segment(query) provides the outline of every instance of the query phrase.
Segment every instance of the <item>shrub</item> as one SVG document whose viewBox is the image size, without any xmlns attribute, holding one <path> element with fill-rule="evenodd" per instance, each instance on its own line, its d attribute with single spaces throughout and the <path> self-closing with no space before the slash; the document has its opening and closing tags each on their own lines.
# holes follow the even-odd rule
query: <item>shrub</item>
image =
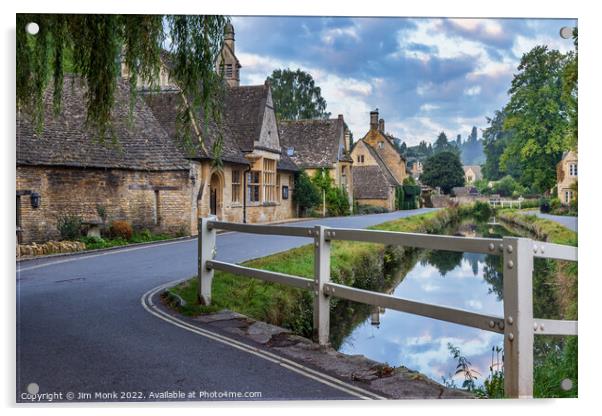
<svg viewBox="0 0 602 416">
<path fill-rule="evenodd" d="M 502 196 L 507 197 L 518 196 L 526 192 L 525 188 L 520 185 L 511 175 L 507 175 L 495 183 L 493 187 L 493 192 Z"/>
<path fill-rule="evenodd" d="M 118 220 L 112 222 L 110 228 L 110 233 L 113 238 L 121 238 L 125 240 L 130 240 L 133 234 L 133 230 L 130 224 L 125 221 Z"/>
<path fill-rule="evenodd" d="M 349 215 L 350 211 L 350 207 L 348 194 L 343 188 L 337 187 L 332 187 L 327 191 L 326 198 L 327 208 L 329 216 L 342 216 Z"/>
<path fill-rule="evenodd" d="M 476 201 L 473 206 L 472 211 L 474 217 L 479 221 L 483 222 L 488 220 L 492 215 L 493 211 L 489 203 L 481 201 Z"/>
<path fill-rule="evenodd" d="M 540 201 L 539 208 L 541 213 L 548 213 L 551 211 L 551 207 L 550 200 L 547 198 L 541 198 Z"/>
<path fill-rule="evenodd" d="M 361 205 L 356 203 L 355 205 L 354 214 L 359 215 L 376 214 L 389 212 L 386 208 L 378 206 L 368 205 Z"/>
<path fill-rule="evenodd" d="M 298 205 L 301 216 L 311 216 L 310 212 L 314 210 L 321 202 L 321 195 L 319 189 L 314 184 L 305 172 L 302 172 L 295 177 L 295 191 L 293 194 L 293 200 Z"/>
<path fill-rule="evenodd" d="M 75 240 L 82 236 L 82 217 L 75 215 L 63 215 L 58 218 L 57 224 L 57 228 L 60 234 L 62 240 Z"/>
</svg>

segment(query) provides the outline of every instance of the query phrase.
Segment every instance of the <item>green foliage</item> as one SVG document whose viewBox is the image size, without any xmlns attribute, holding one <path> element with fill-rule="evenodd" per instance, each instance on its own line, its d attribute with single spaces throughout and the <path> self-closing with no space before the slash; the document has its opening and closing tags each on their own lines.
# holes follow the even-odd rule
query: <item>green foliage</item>
<svg viewBox="0 0 602 416">
<path fill-rule="evenodd" d="M 312 181 L 304 171 L 295 176 L 295 191 L 293 194 L 293 199 L 299 208 L 301 215 L 307 215 L 309 211 L 317 206 L 321 203 L 321 196 L 320 191 L 316 185 Z"/>
<path fill-rule="evenodd" d="M 383 207 L 378 206 L 366 205 L 359 204 L 358 205 L 357 200 L 354 205 L 354 215 L 364 215 L 371 214 L 386 213 L 387 209 Z"/>
<path fill-rule="evenodd" d="M 414 184 L 410 184 L 409 185 L 410 181 L 405 181 L 409 178 L 406 178 L 403 185 L 396 187 L 395 204 L 396 209 L 400 210 L 404 210 L 415 209 L 418 207 L 418 199 L 420 195 L 421 191 L 421 187 Z"/>
<path fill-rule="evenodd" d="M 349 196 L 347 192 L 341 187 L 332 187 L 327 191 L 326 198 L 327 208 L 329 216 L 343 216 L 350 215 L 350 211 Z"/>
<path fill-rule="evenodd" d="M 423 183 L 432 187 L 440 187 L 443 193 L 449 194 L 453 187 L 464 186 L 465 181 L 464 170 L 457 154 L 447 151 L 443 151 L 430 157 L 424 162 L 423 171 L 420 178 Z"/>
<path fill-rule="evenodd" d="M 57 228 L 60 234 L 62 240 L 75 240 L 81 237 L 82 227 L 82 217 L 75 215 L 60 215 L 57 220 Z"/>
<path fill-rule="evenodd" d="M 549 351 L 546 351 L 545 358 L 534 364 L 534 396 L 540 398 L 548 398 L 577 397 L 578 393 L 578 337 L 566 337 L 563 348 L 554 348 Z M 562 381 L 566 379 L 572 381 L 572 388 L 567 391 L 561 388 Z"/>
<path fill-rule="evenodd" d="M 575 26 L 573 33 L 573 37 L 575 48 L 575 52 L 570 54 L 567 62 L 564 68 L 562 76 L 562 99 L 565 104 L 567 116 L 569 121 L 566 134 L 567 146 L 571 149 L 577 149 L 578 129 L 578 30 Z"/>
<path fill-rule="evenodd" d="M 485 195 L 489 194 L 492 192 L 492 188 L 489 188 L 489 181 L 486 179 L 482 179 L 475 181 L 473 184 L 480 194 Z"/>
<path fill-rule="evenodd" d="M 501 179 L 493 184 L 492 193 L 498 194 L 504 197 L 517 197 L 525 193 L 526 189 L 510 175 L 506 175 Z"/>
<path fill-rule="evenodd" d="M 551 210 L 551 206 L 550 199 L 548 198 L 542 197 L 540 200 L 540 202 L 539 209 L 541 213 L 549 213 Z"/>
<path fill-rule="evenodd" d="M 316 171 L 311 179 L 312 182 L 319 191 L 320 196 L 324 192 L 326 203 L 326 209 L 329 216 L 341 216 L 350 214 L 349 196 L 345 190 L 334 185 L 334 181 L 330 176 L 330 171 L 327 169 L 322 169 L 317 171 Z"/>
<path fill-rule="evenodd" d="M 310 74 L 299 69 L 295 71 L 288 69 L 276 69 L 267 79 L 271 86 L 274 106 L 278 119 L 285 119 L 290 120 L 326 118 L 330 118 L 330 113 L 326 111 L 327 103 L 321 95 L 321 91 L 320 87 L 316 86 L 313 78 Z"/>
<path fill-rule="evenodd" d="M 462 354 L 459 348 L 455 346 L 448 342 L 448 349 L 453 358 L 457 360 L 457 364 L 454 375 L 461 375 L 465 378 L 461 387 L 469 391 L 473 391 L 477 388 L 475 383 L 480 373 L 471 367 L 471 362 L 464 356 Z"/>
<path fill-rule="evenodd" d="M 483 222 L 488 220 L 492 216 L 494 211 L 489 204 L 489 203 L 481 201 L 476 201 L 473 206 L 473 215 L 476 220 Z"/>
<path fill-rule="evenodd" d="M 97 205 L 96 207 L 96 211 L 103 224 L 107 221 L 108 216 L 106 208 L 104 205 Z"/>
<path fill-rule="evenodd" d="M 509 91 L 510 100 L 504 110 L 505 114 L 504 129 L 513 131 L 512 136 L 500 159 L 501 167 L 505 169 L 507 162 L 518 160 L 521 167 L 521 183 L 541 192 L 548 190 L 556 183 L 556 165 L 567 146 L 566 137 L 568 122 L 565 103 L 562 99 L 562 76 L 568 57 L 555 50 L 548 50 L 546 46 L 537 46 L 523 56 Z"/>
<path fill-rule="evenodd" d="M 168 44 L 170 55 L 170 75 L 177 83 L 186 98 L 178 109 L 178 127 L 185 144 L 205 146 L 203 136 L 190 140 L 191 122 L 190 113 L 197 114 L 202 107 L 206 115 L 219 116 L 220 112 L 218 96 L 223 84 L 220 76 L 214 70 L 215 61 L 222 48 L 224 29 L 229 19 L 223 16 L 187 15 L 170 15 L 34 14 L 17 14 L 17 40 L 16 44 L 17 68 L 17 107 L 22 111 L 31 115 L 38 130 L 43 130 L 44 114 L 43 97 L 50 80 L 52 81 L 55 112 L 60 113 L 64 70 L 72 71 L 80 76 L 87 86 L 86 103 L 86 124 L 97 133 L 97 137 L 101 142 L 107 137 L 112 137 L 111 115 L 120 71 L 119 65 L 122 59 L 130 71 L 130 102 L 132 110 L 135 102 L 137 81 L 142 80 L 151 85 L 156 84 L 161 64 L 161 50 Z M 36 35 L 26 34 L 25 27 L 28 22 L 37 22 L 41 31 Z"/>
</svg>

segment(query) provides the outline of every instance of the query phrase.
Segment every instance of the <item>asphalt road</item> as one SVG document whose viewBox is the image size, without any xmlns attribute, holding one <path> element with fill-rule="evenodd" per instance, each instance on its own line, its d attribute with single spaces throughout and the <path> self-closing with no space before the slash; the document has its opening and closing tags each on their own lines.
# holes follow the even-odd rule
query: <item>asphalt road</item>
<svg viewBox="0 0 602 416">
<path fill-rule="evenodd" d="M 525 214 L 532 214 L 542 218 L 554 221 L 567 228 L 573 231 L 578 232 L 578 217 L 570 216 L 564 216 L 545 214 L 535 210 L 536 211 L 526 211 Z"/>
<path fill-rule="evenodd" d="M 143 309 L 140 299 L 145 292 L 161 284 L 196 274 L 197 240 L 185 240 L 143 247 L 133 247 L 93 254 L 24 261 L 17 265 L 17 401 L 29 401 L 23 395 L 30 383 L 37 383 L 40 393 L 91 393 L 93 401 L 96 393 L 140 392 L 146 396 L 151 392 L 174 391 L 200 391 L 261 392 L 261 400 L 350 399 L 348 394 L 261 358 L 200 336 L 158 319 Z M 309 243 L 307 238 L 227 233 L 217 237 L 217 259 L 232 262 L 239 262 Z M 362 228 L 396 218 L 414 215 L 428 209 L 392 213 L 308 221 L 291 225 L 307 226 L 319 224 L 352 228 Z M 106 399 L 116 401 L 110 394 Z"/>
</svg>

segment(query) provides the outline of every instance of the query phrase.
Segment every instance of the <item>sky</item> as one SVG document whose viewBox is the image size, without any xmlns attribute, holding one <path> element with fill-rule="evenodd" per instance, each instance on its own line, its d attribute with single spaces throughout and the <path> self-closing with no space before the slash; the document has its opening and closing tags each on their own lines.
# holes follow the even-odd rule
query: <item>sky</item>
<svg viewBox="0 0 602 416">
<path fill-rule="evenodd" d="M 480 130 L 487 126 L 486 118 L 505 105 L 508 100 L 507 92 L 522 55 L 538 44 L 565 52 L 573 50 L 573 42 L 560 37 L 559 31 L 562 26 L 577 26 L 575 19 L 484 19 L 308 17 L 232 17 L 236 39 L 236 54 L 241 63 L 241 85 L 262 84 L 273 70 L 282 68 L 301 69 L 311 74 L 318 85 L 333 117 L 342 113 L 356 140 L 367 132 L 369 125 L 369 112 L 377 108 L 388 132 L 412 145 L 424 140 L 432 142 L 442 130 L 451 139 L 461 134 L 464 140 L 474 125 Z"/>
</svg>

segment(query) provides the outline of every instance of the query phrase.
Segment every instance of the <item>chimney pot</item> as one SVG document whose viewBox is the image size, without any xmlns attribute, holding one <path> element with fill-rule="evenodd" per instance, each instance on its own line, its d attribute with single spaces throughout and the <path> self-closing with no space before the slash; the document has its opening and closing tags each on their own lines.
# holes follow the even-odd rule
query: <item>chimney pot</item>
<svg viewBox="0 0 602 416">
<path fill-rule="evenodd" d="M 385 130 L 385 123 L 384 119 L 381 118 L 379 121 L 379 125 L 378 128 L 380 132 L 384 134 Z"/>
<path fill-rule="evenodd" d="M 378 128 L 379 123 L 378 122 L 379 118 L 378 117 L 379 115 L 378 108 L 370 112 L 370 129 L 373 130 L 377 130 Z"/>
</svg>

